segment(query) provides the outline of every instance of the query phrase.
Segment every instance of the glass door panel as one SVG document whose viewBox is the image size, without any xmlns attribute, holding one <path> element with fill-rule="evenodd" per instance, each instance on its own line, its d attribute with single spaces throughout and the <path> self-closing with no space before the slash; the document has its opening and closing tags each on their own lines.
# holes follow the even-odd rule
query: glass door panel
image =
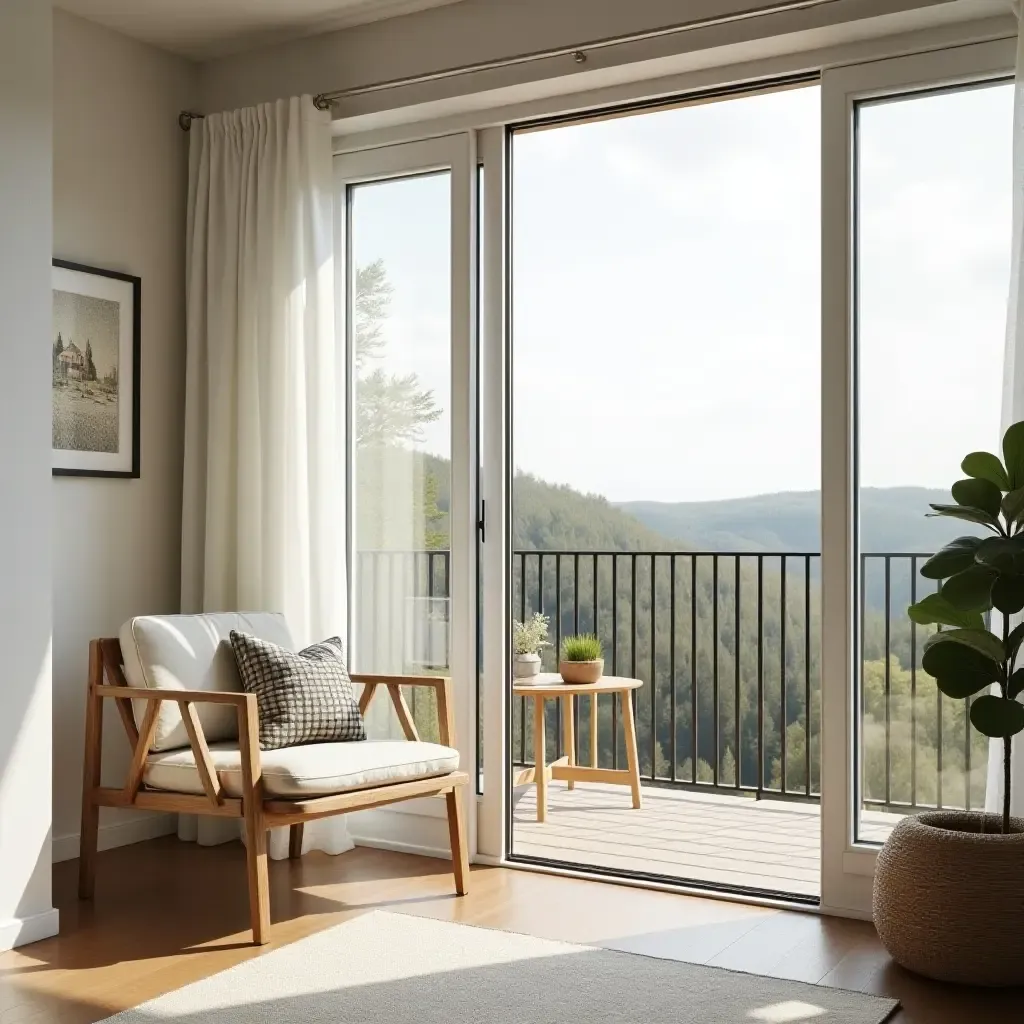
<svg viewBox="0 0 1024 1024">
<path fill-rule="evenodd" d="M 447 674 L 451 667 L 450 594 L 451 380 L 451 173 L 442 172 L 353 185 L 349 191 L 350 243 L 354 318 L 352 368 L 355 437 L 351 500 L 353 509 L 352 617 L 355 666 L 361 671 L 389 674 Z M 437 723 L 432 691 L 411 690 L 409 700 L 421 737 L 437 741 Z"/>
<path fill-rule="evenodd" d="M 644 806 L 636 810 L 621 784 L 629 763 L 627 718 L 614 695 L 546 703 L 544 758 L 555 765 L 544 808 L 537 795 L 534 697 L 517 695 L 511 707 L 512 855 L 636 877 L 682 880 L 716 888 L 818 901 L 820 832 L 819 285 L 819 89 L 815 80 L 518 131 L 512 135 L 512 543 L 509 618 L 548 617 L 550 647 L 543 650 L 543 670 L 557 671 L 559 643 L 571 633 L 595 633 L 603 643 L 606 674 L 641 680 L 634 694 L 637 750 Z M 560 765 L 566 757 L 593 771 L 573 788 Z"/>
<path fill-rule="evenodd" d="M 476 492 L 474 337 L 472 214 L 474 185 L 468 135 L 457 135 L 337 156 L 336 172 L 341 214 L 338 225 L 346 301 L 343 319 L 349 363 L 349 459 L 348 530 L 351 657 L 354 669 L 363 673 L 447 676 L 453 681 L 455 737 L 464 771 L 475 770 L 477 585 L 475 520 Z M 404 693 L 417 734 L 428 742 L 441 740 L 435 691 L 411 686 Z M 371 705 L 367 723 L 371 735 L 400 737 L 404 729 L 385 698 Z M 398 813 L 440 816 L 434 801 L 395 808 Z M 468 801 L 468 831 L 471 851 L 475 843 L 475 805 Z M 424 839 L 412 828 L 406 841 L 415 845 Z"/>
<path fill-rule="evenodd" d="M 921 665 L 923 643 L 935 628 L 912 625 L 906 607 L 935 588 L 918 574 L 925 558 L 955 537 L 984 531 L 962 521 L 925 517 L 930 502 L 947 503 L 964 454 L 977 450 L 998 451 L 1004 334 L 1009 279 L 1013 94 L 1012 83 L 995 83 L 860 102 L 856 108 L 856 218 L 857 498 L 859 553 L 859 698 L 855 714 L 859 763 L 855 841 L 882 842 L 901 815 L 936 808 L 984 808 L 988 744 L 968 723 L 969 702 L 944 697 Z"/>
</svg>

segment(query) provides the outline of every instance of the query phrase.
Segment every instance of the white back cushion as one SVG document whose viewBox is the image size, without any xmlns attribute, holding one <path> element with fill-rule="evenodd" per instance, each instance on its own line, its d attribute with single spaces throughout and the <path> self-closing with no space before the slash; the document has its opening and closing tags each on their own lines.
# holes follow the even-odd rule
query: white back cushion
<svg viewBox="0 0 1024 1024">
<path fill-rule="evenodd" d="M 130 686 L 151 689 L 218 691 L 242 691 L 229 638 L 230 630 L 248 633 L 291 650 L 296 648 L 284 617 L 280 613 L 238 613 L 137 616 L 125 623 L 119 632 L 125 675 Z M 235 707 L 198 702 L 194 705 L 208 742 L 237 739 L 237 712 Z M 188 746 L 189 741 L 177 705 L 166 701 L 160 708 L 152 750 L 165 751 Z M 135 701 L 136 723 L 141 726 L 147 701 Z"/>
</svg>

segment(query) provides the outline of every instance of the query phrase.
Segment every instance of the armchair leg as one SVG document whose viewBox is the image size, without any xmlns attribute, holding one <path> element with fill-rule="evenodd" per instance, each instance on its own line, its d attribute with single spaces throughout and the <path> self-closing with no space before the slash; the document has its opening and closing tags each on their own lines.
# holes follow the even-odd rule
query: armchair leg
<svg viewBox="0 0 1024 1024">
<path fill-rule="evenodd" d="M 245 816 L 247 869 L 250 909 L 250 917 L 254 944 L 261 945 L 269 943 L 270 921 L 268 863 L 267 845 L 268 835 L 257 806 L 256 810 L 247 809 Z"/>
<path fill-rule="evenodd" d="M 100 784 L 102 737 L 102 699 L 93 692 L 93 687 L 102 681 L 102 663 L 99 645 L 95 641 L 90 647 L 89 686 L 86 701 L 86 714 L 79 866 L 79 899 L 93 899 L 95 887 L 95 876 L 98 841 L 99 808 L 94 799 L 94 793 Z"/>
<path fill-rule="evenodd" d="M 456 893 L 461 896 L 467 894 L 470 874 L 461 794 L 461 787 L 455 787 L 445 795 Z"/>
<path fill-rule="evenodd" d="M 304 826 L 302 822 L 291 825 L 289 831 L 289 859 L 297 859 L 301 858 L 303 841 Z"/>
</svg>

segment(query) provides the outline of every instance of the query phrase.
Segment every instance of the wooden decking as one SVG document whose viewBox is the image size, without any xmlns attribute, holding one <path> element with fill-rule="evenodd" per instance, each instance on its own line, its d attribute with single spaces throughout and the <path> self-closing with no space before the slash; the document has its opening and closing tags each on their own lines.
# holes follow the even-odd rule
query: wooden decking
<svg viewBox="0 0 1024 1024">
<path fill-rule="evenodd" d="M 820 889 L 820 817 L 818 805 L 643 787 L 644 804 L 641 810 L 631 809 L 628 790 L 610 785 L 578 785 L 570 792 L 564 783 L 554 782 L 548 792 L 548 819 L 543 825 L 536 822 L 535 790 L 530 785 L 515 792 L 513 853 L 636 874 L 642 872 L 677 878 L 815 897 Z M 883 841 L 898 818 L 872 812 L 865 815 L 864 837 Z"/>
</svg>

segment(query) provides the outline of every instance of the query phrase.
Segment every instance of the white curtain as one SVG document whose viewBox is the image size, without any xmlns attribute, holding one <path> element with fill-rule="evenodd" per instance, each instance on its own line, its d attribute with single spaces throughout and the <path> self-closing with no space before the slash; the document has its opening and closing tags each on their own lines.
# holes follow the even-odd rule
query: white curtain
<svg viewBox="0 0 1024 1024">
<path fill-rule="evenodd" d="M 182 558 L 182 610 L 264 610 L 284 612 L 296 642 L 302 646 L 345 631 L 343 358 L 336 344 L 334 319 L 333 182 L 329 116 L 305 96 L 194 120 L 191 130 L 186 262 L 187 348 Z M 305 826 L 305 847 L 339 852 L 352 847 L 343 817 Z M 212 843 L 238 834 L 207 818 L 181 822 L 181 837 Z M 271 856 L 286 855 L 286 829 L 271 836 Z"/>
<path fill-rule="evenodd" d="M 1012 177 L 1013 199 L 1011 269 L 1005 346 L 1002 406 L 1002 429 L 1024 418 L 1024 33 L 1018 33 L 1013 128 L 1013 164 Z M 986 810 L 1001 813 L 1003 797 L 1003 740 L 994 740 L 990 742 L 986 798 Z M 1024 735 L 1014 738 L 1012 749 L 1011 782 L 1011 814 L 1024 816 Z M 1014 6 L 1020 15 L 1019 5 Z"/>
</svg>

